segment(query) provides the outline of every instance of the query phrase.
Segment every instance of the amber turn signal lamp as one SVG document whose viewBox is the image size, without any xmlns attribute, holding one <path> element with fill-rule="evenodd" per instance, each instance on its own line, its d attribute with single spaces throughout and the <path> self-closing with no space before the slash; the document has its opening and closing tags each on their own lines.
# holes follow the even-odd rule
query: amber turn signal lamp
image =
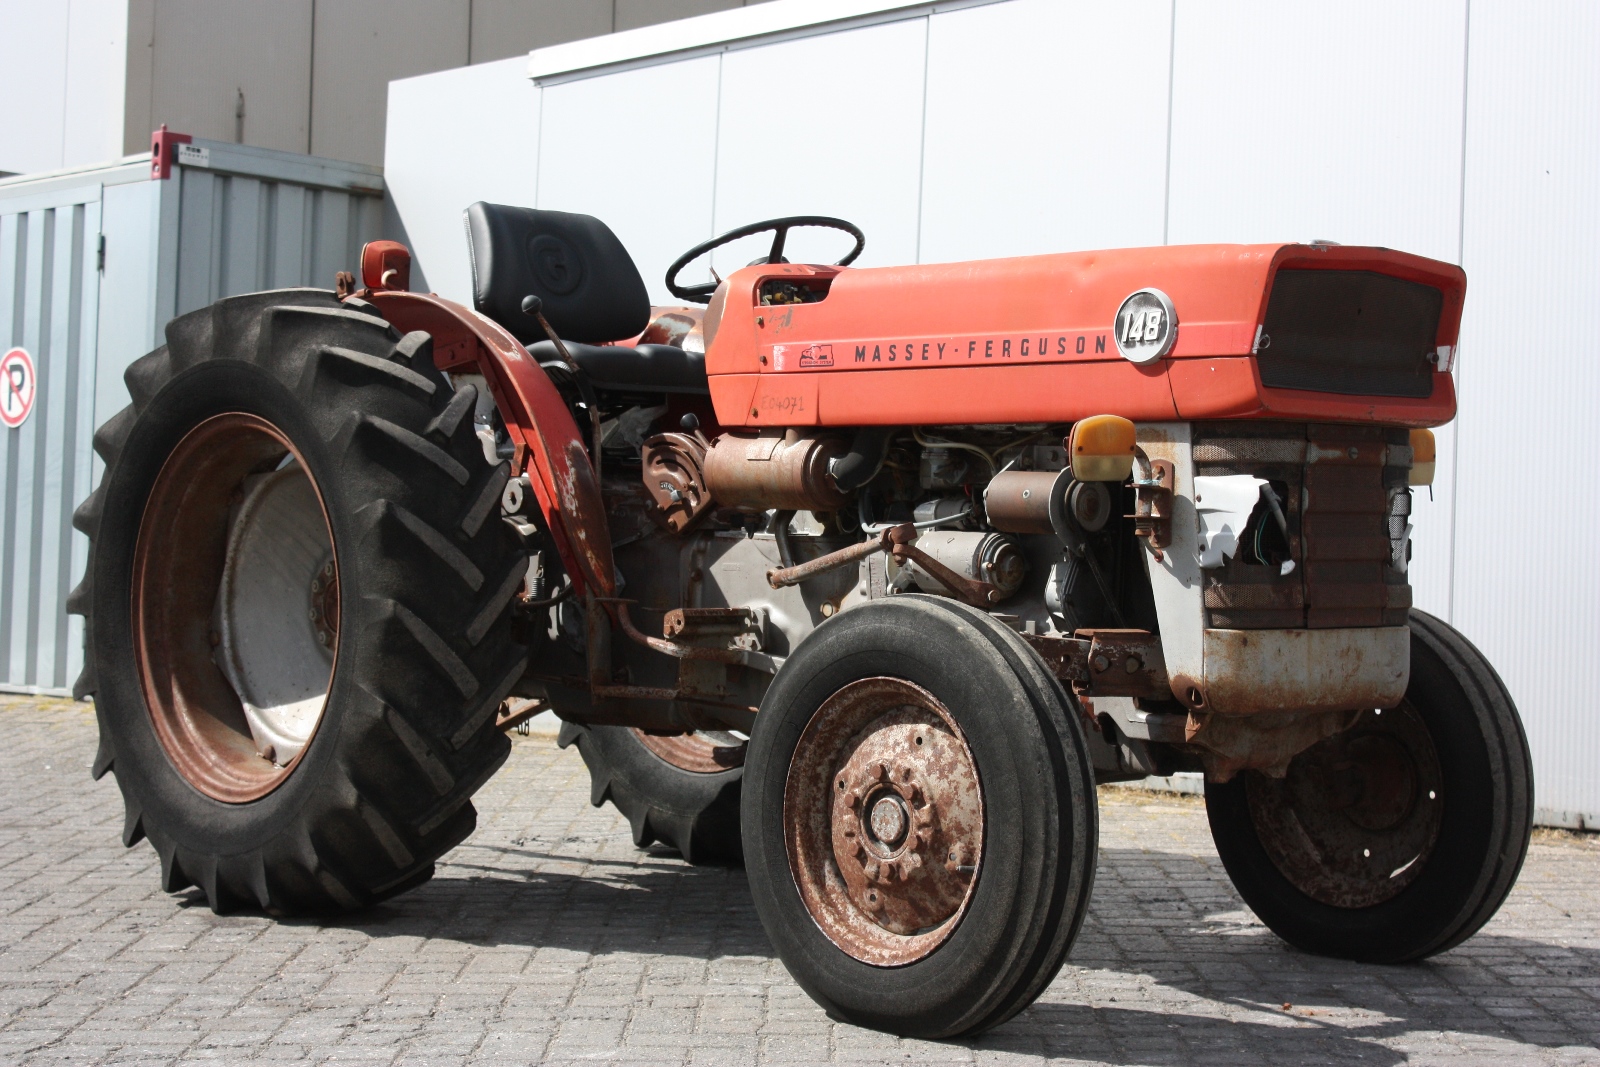
<svg viewBox="0 0 1600 1067">
<path fill-rule="evenodd" d="M 1436 456 L 1436 442 L 1433 432 L 1428 429 L 1411 429 L 1410 434 L 1410 445 L 1413 451 L 1413 459 L 1409 477 L 1409 484 L 1413 486 L 1431 486 L 1435 476 Z"/>
<path fill-rule="evenodd" d="M 1128 478 L 1132 472 L 1136 443 L 1135 426 L 1130 420 L 1115 415 L 1096 415 L 1079 420 L 1073 427 L 1066 443 L 1074 478 L 1079 481 L 1119 482 Z"/>
</svg>

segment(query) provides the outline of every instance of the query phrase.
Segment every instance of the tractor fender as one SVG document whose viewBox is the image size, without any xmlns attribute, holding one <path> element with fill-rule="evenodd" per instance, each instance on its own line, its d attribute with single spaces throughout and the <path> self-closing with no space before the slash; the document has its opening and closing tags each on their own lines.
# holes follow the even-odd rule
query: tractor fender
<svg viewBox="0 0 1600 1067">
<path fill-rule="evenodd" d="M 502 327 L 464 306 L 436 295 L 397 291 L 373 291 L 365 295 L 400 331 L 424 330 L 432 336 L 435 364 L 443 372 L 483 374 L 514 446 L 512 476 L 526 474 L 562 562 L 580 594 L 590 589 L 603 598 L 615 594 L 614 565 L 604 507 L 595 473 L 579 429 L 555 386 L 521 344 Z"/>
</svg>

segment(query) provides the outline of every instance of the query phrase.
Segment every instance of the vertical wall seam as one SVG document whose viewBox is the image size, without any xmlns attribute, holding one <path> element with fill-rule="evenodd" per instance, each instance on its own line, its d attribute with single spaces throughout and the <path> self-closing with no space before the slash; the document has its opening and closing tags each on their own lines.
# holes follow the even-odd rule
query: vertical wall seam
<svg viewBox="0 0 1600 1067">
<path fill-rule="evenodd" d="M 535 161 L 535 178 L 533 204 L 535 208 L 541 208 L 540 194 L 542 178 L 542 162 L 544 155 L 543 147 L 545 138 L 545 125 L 543 119 L 543 106 L 545 101 L 546 89 L 542 86 L 536 86 L 535 90 L 537 94 L 538 102 L 536 110 L 538 131 L 537 135 Z"/>
<path fill-rule="evenodd" d="M 1163 230 L 1162 245 L 1168 244 L 1170 235 L 1170 206 L 1171 190 L 1175 79 L 1176 27 L 1176 11 L 1178 0 L 1170 0 L 1169 40 L 1168 108 L 1166 118 L 1166 149 L 1163 203 Z"/>
<path fill-rule="evenodd" d="M 713 146 L 712 158 L 713 164 L 710 197 L 709 229 L 707 240 L 717 234 L 717 204 L 718 182 L 721 167 L 720 148 L 721 104 L 724 80 L 723 78 L 726 50 L 717 53 L 717 83 L 714 101 Z"/>
<path fill-rule="evenodd" d="M 1454 625 L 1458 547 L 1457 542 L 1457 520 L 1459 511 L 1461 415 L 1460 382 L 1462 363 L 1460 358 L 1461 338 L 1457 338 L 1457 356 L 1454 367 L 1457 396 L 1457 415 L 1451 438 L 1450 493 L 1446 602 L 1446 621 Z M 1461 137 L 1460 146 L 1460 177 L 1458 191 L 1458 264 L 1465 264 L 1465 233 L 1470 56 L 1470 18 L 1471 0 L 1464 0 L 1464 12 Z"/>
<path fill-rule="evenodd" d="M 929 69 L 931 58 L 931 24 L 933 15 L 931 11 L 923 20 L 925 25 L 924 64 L 922 84 L 922 103 L 917 186 L 915 254 L 914 263 L 922 263 L 921 248 L 924 221 L 923 214 L 926 168 L 926 151 L 928 116 Z"/>
<path fill-rule="evenodd" d="M 316 22 L 317 6 L 316 0 L 310 0 L 310 25 L 308 55 L 308 87 L 306 154 L 314 155 L 313 147 L 316 70 L 315 72 L 315 60 L 317 28 Z"/>
<path fill-rule="evenodd" d="M 72 0 L 68 0 L 66 7 L 65 59 L 63 66 L 62 91 L 62 119 L 56 167 L 66 167 L 66 132 L 68 121 L 69 84 L 71 79 L 72 27 Z"/>
</svg>

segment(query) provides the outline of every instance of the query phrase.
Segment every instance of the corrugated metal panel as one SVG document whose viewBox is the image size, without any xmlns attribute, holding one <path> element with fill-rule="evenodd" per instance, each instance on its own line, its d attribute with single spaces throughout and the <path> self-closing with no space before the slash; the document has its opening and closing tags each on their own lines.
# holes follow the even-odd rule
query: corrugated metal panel
<svg viewBox="0 0 1600 1067">
<path fill-rule="evenodd" d="M 195 142 L 207 150 L 207 164 L 175 166 L 169 189 L 163 190 L 162 259 L 164 290 L 158 301 L 165 313 L 157 318 L 163 327 L 167 318 L 201 308 L 225 296 L 286 286 L 311 285 L 332 288 L 337 271 L 355 269 L 362 244 L 378 238 L 382 223 L 381 174 L 373 168 L 209 142 Z"/>
<path fill-rule="evenodd" d="M 1600 137 L 1600 67 L 1600 7 L 1586 1 L 1529 5 L 1500 0 L 1473 0 L 1466 139 L 1463 263 L 1470 279 L 1462 332 L 1458 440 L 1455 591 L 1456 623 L 1490 657 L 1518 701 L 1533 752 L 1540 822 L 1600 827 L 1600 719 L 1594 712 L 1594 660 L 1600 645 L 1600 560 L 1587 542 L 1600 523 L 1600 508 L 1589 482 L 1600 381 L 1595 338 L 1600 335 Z"/>
<path fill-rule="evenodd" d="M 100 186 L 94 185 L 49 195 L 0 200 L 0 340 L 28 351 L 38 377 L 32 411 L 21 427 L 0 429 L 0 683 L 61 690 L 82 666 L 81 620 L 64 613 L 64 600 L 82 571 L 87 553 L 87 540 L 70 528 L 71 512 L 89 490 L 98 289 L 97 253 L 100 228 Z"/>
<path fill-rule="evenodd" d="M 120 378 L 127 364 L 156 345 L 169 318 L 237 293 L 299 285 L 333 286 L 336 271 L 355 269 L 362 243 L 378 238 L 382 220 L 382 175 L 373 168 L 226 144 L 195 142 L 206 151 L 207 165 L 178 166 L 167 182 L 149 183 L 147 159 L 29 179 L 0 181 L 0 350 L 21 346 L 34 358 L 38 379 L 34 409 L 19 429 L 0 428 L 0 688 L 64 692 L 82 669 L 82 619 L 65 613 L 65 598 L 84 572 L 88 540 L 71 529 L 71 515 L 101 472 L 91 445 L 93 429 L 128 401 Z M 106 236 L 104 271 L 99 255 Z"/>
</svg>

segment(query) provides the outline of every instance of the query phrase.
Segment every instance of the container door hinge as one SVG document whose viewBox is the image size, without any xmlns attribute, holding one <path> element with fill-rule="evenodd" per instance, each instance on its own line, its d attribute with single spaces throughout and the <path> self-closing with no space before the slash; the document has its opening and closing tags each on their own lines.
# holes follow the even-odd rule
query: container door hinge
<svg viewBox="0 0 1600 1067">
<path fill-rule="evenodd" d="M 106 257 L 106 238 L 104 233 L 100 233 L 97 238 L 97 250 L 96 255 L 97 271 L 103 273 L 105 269 Z"/>
</svg>

